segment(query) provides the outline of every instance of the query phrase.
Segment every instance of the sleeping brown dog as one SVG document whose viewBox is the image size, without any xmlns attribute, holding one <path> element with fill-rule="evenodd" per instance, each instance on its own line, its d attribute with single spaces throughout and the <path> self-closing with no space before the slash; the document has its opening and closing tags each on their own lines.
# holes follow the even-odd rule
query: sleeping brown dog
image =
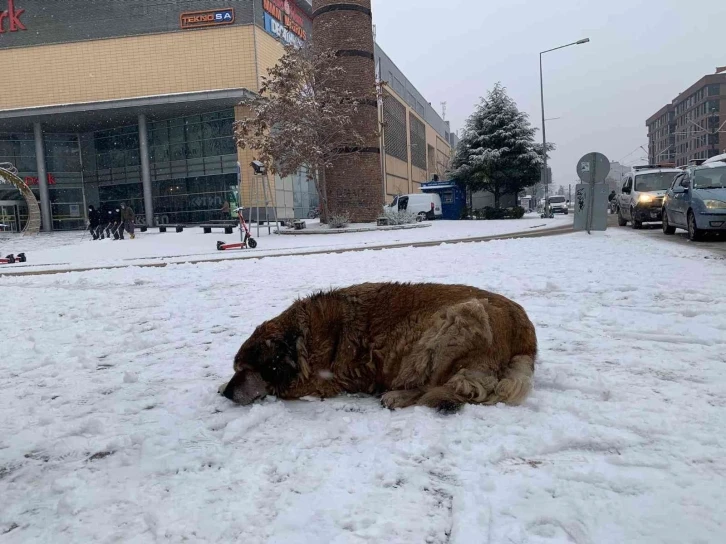
<svg viewBox="0 0 726 544">
<path fill-rule="evenodd" d="M 519 404 L 531 390 L 537 349 L 535 328 L 521 306 L 500 295 L 464 285 L 378 283 L 368 283 L 316 294 L 297 301 L 279 316 L 260 325 L 242 346 L 234 359 L 234 377 L 218 391 L 233 402 L 246 405 L 269 394 L 282 399 L 296 399 L 306 396 L 325 398 L 347 393 L 382 394 L 381 403 L 391 409 L 420 405 L 448 412 L 455 411 L 463 404 Z"/>
</svg>

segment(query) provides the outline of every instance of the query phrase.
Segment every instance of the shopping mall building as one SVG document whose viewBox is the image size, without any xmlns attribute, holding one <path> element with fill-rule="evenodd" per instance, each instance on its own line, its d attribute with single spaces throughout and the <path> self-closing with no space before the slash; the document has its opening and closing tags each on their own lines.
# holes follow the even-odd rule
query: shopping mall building
<svg viewBox="0 0 726 544">
<path fill-rule="evenodd" d="M 45 229 L 65 230 L 83 227 L 86 205 L 114 206 L 123 201 L 133 206 L 140 224 L 152 213 L 155 224 L 197 223 L 219 218 L 223 201 L 241 198 L 242 205 L 251 207 L 252 152 L 237 149 L 233 137 L 233 122 L 242 115 L 241 100 L 257 92 L 262 78 L 283 52 L 282 43 L 302 44 L 312 38 L 312 6 L 305 0 L 62 0 L 0 0 L 0 162 L 12 162 L 40 200 Z M 417 192 L 419 184 L 444 171 L 454 138 L 445 122 L 388 57 L 376 46 L 376 68 L 389 87 L 379 114 L 386 121 L 382 140 L 381 191 L 386 200 L 398 193 Z M 305 217 L 318 204 L 313 184 L 302 174 L 274 180 L 274 204 L 280 218 Z M 27 213 L 17 191 L 0 184 L 0 221 L 18 229 Z"/>
</svg>

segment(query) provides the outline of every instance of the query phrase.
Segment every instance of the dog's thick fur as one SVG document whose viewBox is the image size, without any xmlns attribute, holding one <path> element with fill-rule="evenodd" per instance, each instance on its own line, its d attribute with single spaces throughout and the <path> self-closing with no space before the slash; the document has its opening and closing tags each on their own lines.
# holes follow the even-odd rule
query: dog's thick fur
<svg viewBox="0 0 726 544">
<path fill-rule="evenodd" d="M 304 396 L 331 397 L 345 392 L 354 393 L 382 394 L 381 404 L 391 409 L 420 405 L 453 412 L 463 404 L 521 403 L 531 389 L 537 348 L 535 328 L 522 307 L 503 296 L 464 285 L 368 283 L 316 294 L 297 301 L 279 316 L 260 325 L 241 347 L 234 360 L 235 373 L 231 381 L 220 388 L 220 393 L 239 404 L 248 404 L 269 393 L 283 399 L 296 399 Z"/>
</svg>

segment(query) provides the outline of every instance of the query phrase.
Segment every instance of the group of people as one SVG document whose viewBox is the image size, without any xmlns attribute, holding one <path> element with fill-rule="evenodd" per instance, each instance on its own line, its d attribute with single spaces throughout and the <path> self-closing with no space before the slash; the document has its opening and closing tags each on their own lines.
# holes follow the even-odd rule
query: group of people
<svg viewBox="0 0 726 544">
<path fill-rule="evenodd" d="M 102 240 L 106 238 L 117 240 L 124 240 L 124 232 L 128 233 L 131 239 L 135 238 L 134 228 L 135 230 L 135 213 L 132 208 L 121 202 L 120 206 L 100 210 L 96 210 L 93 205 L 90 205 L 88 211 L 88 229 L 91 233 L 94 240 Z"/>
</svg>

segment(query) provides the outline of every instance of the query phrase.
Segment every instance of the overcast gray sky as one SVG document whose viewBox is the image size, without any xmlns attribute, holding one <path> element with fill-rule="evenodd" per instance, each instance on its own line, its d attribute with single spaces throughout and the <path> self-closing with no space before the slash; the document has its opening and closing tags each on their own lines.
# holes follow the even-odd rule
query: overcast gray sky
<svg viewBox="0 0 726 544">
<path fill-rule="evenodd" d="M 726 0 L 547 0 L 372 0 L 378 43 L 439 113 L 441 101 L 448 101 L 447 117 L 455 130 L 461 128 L 477 102 L 499 80 L 522 110 L 528 113 L 533 126 L 541 127 L 538 60 L 540 51 L 588 37 L 592 42 L 543 55 L 546 118 L 562 117 L 547 123 L 547 139 L 558 146 L 551 160 L 554 184 L 576 183 L 575 163 L 585 152 L 597 151 L 628 164 L 647 154 L 641 151 L 625 157 L 640 145 L 647 147 L 646 119 L 701 77 L 726 64 Z"/>
</svg>

